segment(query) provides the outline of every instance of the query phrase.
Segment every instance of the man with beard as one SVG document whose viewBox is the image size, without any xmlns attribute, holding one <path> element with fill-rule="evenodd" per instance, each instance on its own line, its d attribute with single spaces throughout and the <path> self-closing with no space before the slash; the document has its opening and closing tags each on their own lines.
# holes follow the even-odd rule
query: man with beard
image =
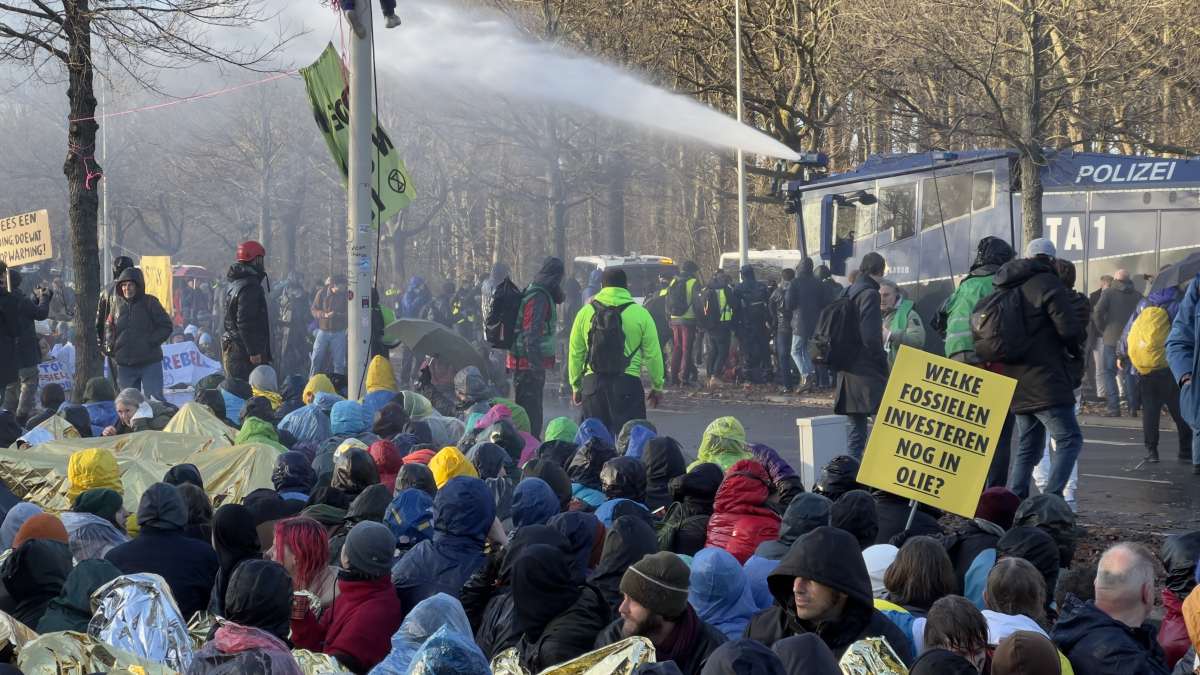
<svg viewBox="0 0 1200 675">
<path fill-rule="evenodd" d="M 688 566 L 674 553 L 664 551 L 647 555 L 626 570 L 619 584 L 623 597 L 619 610 L 620 617 L 597 637 L 595 648 L 603 647 L 629 637 L 640 636 L 649 639 L 654 645 L 658 662 L 673 661 L 683 675 L 699 675 L 712 652 L 726 641 L 725 634 L 700 619 L 688 601 L 690 572 Z"/>
<path fill-rule="evenodd" d="M 269 320 L 266 295 L 262 287 L 262 281 L 266 276 L 264 264 L 266 251 L 258 241 L 249 240 L 239 245 L 237 251 L 237 260 L 230 268 L 226 276 L 230 284 L 228 291 L 221 338 L 223 363 L 227 376 L 247 381 L 251 371 L 259 365 L 272 363 Z"/>
<path fill-rule="evenodd" d="M 558 257 L 547 257 L 532 282 L 525 290 L 517 315 L 517 333 L 507 359 L 507 369 L 512 372 L 516 403 L 526 409 L 532 429 L 541 431 L 543 420 L 543 394 L 547 370 L 555 366 L 557 317 L 555 306 L 563 302 L 564 296 L 561 286 L 564 273 L 564 264 Z"/>
</svg>

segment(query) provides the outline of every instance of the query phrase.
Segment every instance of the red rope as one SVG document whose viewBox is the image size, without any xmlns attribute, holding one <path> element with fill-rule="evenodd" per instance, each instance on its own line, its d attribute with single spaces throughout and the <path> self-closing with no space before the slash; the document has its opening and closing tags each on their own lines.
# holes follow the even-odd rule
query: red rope
<svg viewBox="0 0 1200 675">
<path fill-rule="evenodd" d="M 166 108 L 194 101 L 220 96 L 246 88 L 270 82 L 297 74 L 299 70 L 293 70 L 275 74 L 260 80 L 240 84 L 216 90 L 164 102 L 121 111 L 92 116 L 93 117 L 69 118 L 69 122 L 76 122 L 92 120 L 100 120 L 128 115 L 135 113 Z"/>
</svg>

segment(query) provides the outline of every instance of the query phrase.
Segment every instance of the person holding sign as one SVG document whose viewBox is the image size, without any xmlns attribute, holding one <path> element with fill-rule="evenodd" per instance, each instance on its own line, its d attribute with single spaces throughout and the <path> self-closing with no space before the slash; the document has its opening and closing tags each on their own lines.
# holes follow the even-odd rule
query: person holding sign
<svg viewBox="0 0 1200 675">
<path fill-rule="evenodd" d="M 122 272 L 116 283 L 117 292 L 106 323 L 104 335 L 105 353 L 109 354 L 118 365 L 117 381 L 121 388 L 140 388 L 148 398 L 164 401 L 162 359 L 162 345 L 171 335 L 173 328 L 172 321 L 156 297 L 145 294 L 143 275 L 137 267 L 131 267 Z"/>
<path fill-rule="evenodd" d="M 1033 470 L 1043 455 L 1047 433 L 1054 439 L 1056 452 L 1045 491 L 1061 497 L 1082 446 L 1083 437 L 1075 415 L 1075 379 L 1072 375 L 1068 355 L 1078 349 L 1087 330 L 1086 322 L 1081 322 L 1070 291 L 1060 278 L 1054 264 L 1056 249 L 1048 239 L 1038 238 L 1028 243 L 1026 257 L 1006 263 L 995 275 L 996 293 L 1017 292 L 1024 312 L 1001 319 L 1006 323 L 1020 322 L 1023 326 L 1024 344 L 1002 345 L 1014 356 L 1003 364 L 1004 374 L 1018 381 L 1010 410 L 1016 415 L 1016 427 L 1019 443 L 1009 487 L 1023 499 L 1028 496 Z M 977 334 L 976 345 L 981 344 Z"/>
</svg>

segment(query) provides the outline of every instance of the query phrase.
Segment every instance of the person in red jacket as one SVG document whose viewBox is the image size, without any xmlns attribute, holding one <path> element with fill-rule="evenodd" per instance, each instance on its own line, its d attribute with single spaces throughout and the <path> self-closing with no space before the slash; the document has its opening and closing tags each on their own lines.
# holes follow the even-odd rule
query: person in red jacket
<svg viewBox="0 0 1200 675">
<path fill-rule="evenodd" d="M 713 513 L 709 521 L 706 546 L 722 548 L 730 553 L 743 565 L 761 543 L 778 539 L 781 517 L 767 506 L 770 488 L 769 476 L 765 468 L 756 460 L 746 459 L 737 462 L 727 470 L 715 497 Z"/>
<path fill-rule="evenodd" d="M 347 537 L 341 553 L 341 569 L 337 583 L 338 594 L 330 607 L 324 608 L 318 620 L 310 609 L 301 619 L 292 619 L 292 640 L 296 647 L 332 655 L 344 667 L 354 673 L 366 673 L 386 656 L 391 649 L 390 638 L 402 623 L 403 609 L 391 583 L 390 572 L 396 545 L 395 538 L 385 525 L 366 520 L 354 526 Z"/>
</svg>

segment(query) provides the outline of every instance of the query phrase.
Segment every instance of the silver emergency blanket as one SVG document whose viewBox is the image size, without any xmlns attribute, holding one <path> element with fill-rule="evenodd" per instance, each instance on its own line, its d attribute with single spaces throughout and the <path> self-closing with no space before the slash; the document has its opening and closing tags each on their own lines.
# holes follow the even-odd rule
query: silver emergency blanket
<svg viewBox="0 0 1200 675">
<path fill-rule="evenodd" d="M 884 638 L 865 638 L 854 643 L 846 650 L 838 664 L 844 675 L 908 675 L 908 670 Z"/>
<path fill-rule="evenodd" d="M 193 656 L 193 644 L 187 626 L 165 580 L 156 574 L 141 573 L 118 577 L 95 591 L 92 596 L 93 616 L 88 627 L 89 636 L 114 647 L 154 662 L 162 663 L 177 671 L 187 671 Z"/>
</svg>

